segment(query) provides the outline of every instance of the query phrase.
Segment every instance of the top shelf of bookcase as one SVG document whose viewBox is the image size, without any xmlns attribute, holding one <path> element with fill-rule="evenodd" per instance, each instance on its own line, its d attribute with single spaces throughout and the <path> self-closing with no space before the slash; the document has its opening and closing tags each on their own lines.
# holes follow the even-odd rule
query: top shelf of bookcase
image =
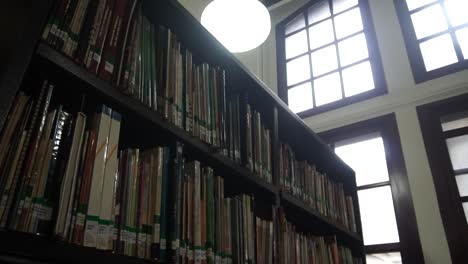
<svg viewBox="0 0 468 264">
<path fill-rule="evenodd" d="M 291 128 L 291 124 L 295 129 L 302 130 L 297 134 L 303 135 L 308 138 L 301 138 L 311 144 L 301 146 L 308 149 L 304 151 L 311 151 L 309 146 L 313 146 L 313 151 L 320 154 L 322 164 L 316 164 L 325 170 L 334 172 L 332 176 L 342 181 L 349 183 L 355 182 L 354 177 L 354 173 L 351 168 L 335 155 L 328 145 L 324 143 L 298 115 L 294 114 L 284 102 L 264 83 L 234 56 L 185 9 L 178 1 L 174 0 L 157 1 L 151 0 L 143 0 L 144 14 L 154 23 L 159 23 L 171 28 L 184 45 L 199 57 L 208 63 L 221 66 L 226 71 L 227 85 L 230 85 L 228 77 L 238 87 L 242 87 L 250 92 L 257 94 L 258 101 L 254 102 L 258 105 L 268 105 L 277 109 L 279 116 L 284 118 L 279 118 L 279 130 L 287 130 Z"/>
<path fill-rule="evenodd" d="M 231 160 L 217 152 L 208 145 L 167 121 L 162 118 L 158 113 L 145 106 L 138 101 L 124 94 L 107 82 L 101 79 L 76 63 L 71 59 L 45 44 L 40 43 L 38 46 L 36 53 L 41 57 L 47 60 L 66 72 L 69 73 L 87 85 L 91 87 L 101 95 L 109 102 L 118 105 L 120 109 L 139 117 L 153 125 L 158 127 L 170 134 L 175 138 L 183 142 L 189 147 L 204 155 L 206 159 L 212 161 L 215 168 L 220 168 L 221 171 L 235 175 L 237 180 L 243 183 L 247 183 L 255 193 L 268 198 L 273 201 L 278 192 L 277 187 L 254 175 L 246 169 L 236 164 Z"/>
</svg>

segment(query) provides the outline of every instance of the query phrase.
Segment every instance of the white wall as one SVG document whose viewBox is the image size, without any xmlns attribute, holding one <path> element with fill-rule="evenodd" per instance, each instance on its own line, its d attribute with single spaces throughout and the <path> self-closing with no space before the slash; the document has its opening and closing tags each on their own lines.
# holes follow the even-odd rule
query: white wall
<svg viewBox="0 0 468 264">
<path fill-rule="evenodd" d="M 315 116 L 304 120 L 314 131 L 319 132 L 390 113 L 395 112 L 397 119 L 400 135 L 417 221 L 424 256 L 426 264 L 444 264 L 451 263 L 448 247 L 437 202 L 436 194 L 416 111 L 418 105 L 468 92 L 468 71 L 463 71 L 420 84 L 415 84 L 413 78 L 396 12 L 392 0 L 369 0 L 384 68 L 385 76 L 387 83 L 388 94 Z M 255 50 L 245 54 L 236 55 L 247 67 L 264 81 L 273 91 L 277 92 L 276 55 L 276 45 L 274 24 L 278 23 L 303 4 L 307 0 L 284 0 L 284 3 L 270 11 L 272 18 L 272 31 L 267 41 L 260 47 Z M 204 6 L 209 0 L 180 0 L 198 19 Z"/>
</svg>

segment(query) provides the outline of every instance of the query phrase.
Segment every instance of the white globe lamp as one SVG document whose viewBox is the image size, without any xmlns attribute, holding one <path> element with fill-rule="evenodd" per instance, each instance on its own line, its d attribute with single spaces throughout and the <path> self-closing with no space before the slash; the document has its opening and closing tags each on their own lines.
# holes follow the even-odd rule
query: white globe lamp
<svg viewBox="0 0 468 264">
<path fill-rule="evenodd" d="M 249 51 L 261 45 L 267 38 L 271 29 L 271 21 L 269 13 L 267 9 L 262 3 L 257 0 L 215 0 L 206 6 L 201 17 L 201 24 L 213 35 L 231 52 L 235 53 Z"/>
</svg>

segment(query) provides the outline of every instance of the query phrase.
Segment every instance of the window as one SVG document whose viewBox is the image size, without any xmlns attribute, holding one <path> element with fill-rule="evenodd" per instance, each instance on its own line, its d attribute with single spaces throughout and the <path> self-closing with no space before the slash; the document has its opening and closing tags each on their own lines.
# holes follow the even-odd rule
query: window
<svg viewBox="0 0 468 264">
<path fill-rule="evenodd" d="M 383 79 L 383 72 L 378 52 L 373 29 L 366 0 L 322 0 L 312 2 L 303 7 L 277 26 L 277 33 L 278 69 L 280 97 L 288 103 L 291 110 L 303 117 L 332 109 L 380 94 L 386 91 Z"/>
<path fill-rule="evenodd" d="M 468 242 L 468 106 L 466 103 L 468 99 L 468 95 L 462 95 L 457 97 L 451 98 L 445 100 L 424 105 L 417 108 L 426 149 L 430 164 L 442 219 L 453 263 L 465 263 L 468 258 L 468 253 L 466 249 Z"/>
<path fill-rule="evenodd" d="M 400 190 L 408 190 L 408 183 L 394 114 L 383 116 L 351 125 L 331 130 L 320 134 L 322 138 L 331 145 L 337 155 L 355 171 L 357 190 L 362 224 L 363 238 L 366 251 L 366 262 L 371 264 L 384 263 L 423 263 L 422 249 L 420 245 L 415 216 L 410 194 Z M 396 186 L 400 187 L 398 192 Z"/>
<path fill-rule="evenodd" d="M 396 5 L 400 20 L 401 27 L 403 31 L 409 57 L 412 67 L 414 76 L 417 83 L 425 81 L 468 68 L 468 1 L 464 0 L 395 0 Z"/>
</svg>

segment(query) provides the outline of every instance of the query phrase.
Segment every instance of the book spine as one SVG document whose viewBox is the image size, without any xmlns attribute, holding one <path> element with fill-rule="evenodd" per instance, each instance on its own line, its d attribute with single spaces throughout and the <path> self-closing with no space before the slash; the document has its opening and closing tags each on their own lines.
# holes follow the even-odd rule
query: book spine
<svg viewBox="0 0 468 264">
<path fill-rule="evenodd" d="M 161 207 L 161 229 L 160 244 L 159 261 L 166 261 L 167 255 L 167 233 L 168 235 L 167 226 L 167 209 L 166 204 L 168 200 L 167 197 L 168 189 L 169 183 L 168 185 L 169 178 L 168 173 L 169 175 L 169 157 L 170 153 L 169 148 L 165 147 L 164 150 L 164 165 L 162 182 Z"/>
<path fill-rule="evenodd" d="M 113 226 L 112 211 L 113 206 L 112 203 L 114 195 L 115 183 L 115 177 L 117 173 L 118 165 L 118 157 L 117 159 L 118 145 L 120 132 L 121 116 L 118 112 L 112 111 L 109 129 L 107 151 L 105 154 L 103 181 L 101 192 L 102 194 L 100 200 L 101 204 L 99 214 L 97 238 L 96 247 L 99 249 L 108 250 L 112 250 L 112 230 Z"/>
<path fill-rule="evenodd" d="M 120 32 L 124 30 L 124 26 L 125 10 L 127 8 L 127 0 L 120 0 L 115 3 L 114 11 L 113 12 L 112 17 L 109 23 L 109 27 L 104 47 L 102 51 L 102 56 L 101 63 L 99 65 L 98 73 L 101 78 L 108 81 L 112 79 L 114 72 L 114 68 L 116 68 L 117 57 L 119 41 L 121 37 L 120 34 L 126 34 Z"/>
<path fill-rule="evenodd" d="M 102 18 L 101 23 L 97 37 L 95 43 L 90 51 L 90 62 L 88 68 L 88 70 L 96 74 L 97 74 L 100 64 L 102 60 L 102 55 L 104 48 L 105 43 L 107 38 L 109 34 L 109 26 L 113 15 L 115 0 L 108 0 L 105 5 L 104 14 Z"/>
<path fill-rule="evenodd" d="M 111 122 L 111 118 L 112 110 L 106 106 L 102 106 L 100 113 L 98 114 L 96 126 L 96 151 L 94 157 L 92 172 L 90 180 L 91 180 L 89 195 L 89 201 L 87 201 L 87 208 L 85 229 L 83 245 L 87 247 L 97 247 L 97 238 L 99 227 L 99 217 L 101 205 L 101 195 L 104 181 L 105 163 L 106 153 L 108 152 L 109 142 L 109 134 Z"/>
<path fill-rule="evenodd" d="M 99 0 L 96 9 L 95 15 L 91 17 L 91 13 L 89 19 L 91 24 L 91 28 L 89 33 L 88 42 L 82 42 L 86 47 L 85 49 L 83 45 L 83 64 L 89 69 L 91 65 L 93 58 L 94 50 L 96 49 L 97 41 L 102 26 L 104 26 L 103 21 L 106 9 L 107 1 L 111 0 Z M 91 2 L 96 2 L 95 0 Z"/>
<path fill-rule="evenodd" d="M 170 231 L 169 235 L 170 239 L 170 253 L 171 259 L 173 263 L 179 263 L 180 247 L 180 240 L 181 202 L 182 174 L 184 165 L 183 156 L 182 158 L 183 145 L 177 141 L 174 160 L 174 164 L 172 181 L 171 185 L 172 189 L 170 201 L 171 206 L 170 221 Z"/>
</svg>

